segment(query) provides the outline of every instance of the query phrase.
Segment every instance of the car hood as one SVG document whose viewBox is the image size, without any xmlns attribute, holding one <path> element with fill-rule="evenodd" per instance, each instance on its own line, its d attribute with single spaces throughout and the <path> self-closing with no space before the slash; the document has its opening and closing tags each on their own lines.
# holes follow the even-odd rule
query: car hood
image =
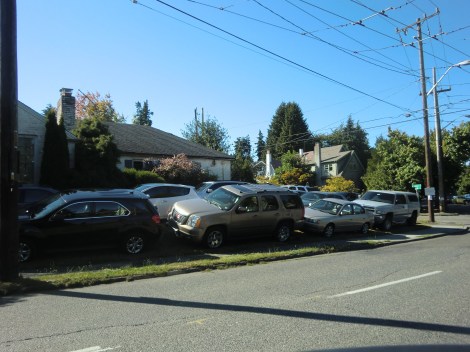
<svg viewBox="0 0 470 352">
<path fill-rule="evenodd" d="M 332 218 L 336 216 L 337 215 L 334 215 L 317 210 L 306 207 L 305 209 L 305 213 L 304 217 L 307 218 L 323 219 L 328 218 Z"/>
<path fill-rule="evenodd" d="M 375 208 L 380 207 L 392 206 L 392 204 L 380 202 L 368 200 L 355 200 L 354 202 L 361 205 L 365 207 L 371 207 Z"/>
<path fill-rule="evenodd" d="M 192 199 L 179 201 L 174 204 L 174 208 L 180 213 L 184 215 L 197 214 L 207 213 L 211 213 L 224 212 L 216 206 L 203 199 L 197 198 Z"/>
</svg>

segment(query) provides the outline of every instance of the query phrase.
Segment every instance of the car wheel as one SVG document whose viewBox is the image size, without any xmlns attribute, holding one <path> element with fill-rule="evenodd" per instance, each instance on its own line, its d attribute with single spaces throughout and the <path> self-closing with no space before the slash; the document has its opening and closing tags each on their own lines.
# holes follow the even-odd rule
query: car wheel
<svg viewBox="0 0 470 352">
<path fill-rule="evenodd" d="M 392 218 L 389 214 L 385 219 L 382 225 L 382 229 L 386 231 L 389 231 L 391 229 L 392 225 Z"/>
<path fill-rule="evenodd" d="M 370 227 L 369 223 L 364 223 L 361 227 L 360 232 L 365 235 L 369 232 Z"/>
<path fill-rule="evenodd" d="M 292 233 L 292 227 L 290 224 L 286 223 L 281 223 L 277 228 L 275 234 L 276 237 L 279 242 L 286 242 L 290 237 Z"/>
<path fill-rule="evenodd" d="M 224 230 L 220 227 L 215 227 L 207 230 L 204 242 L 207 247 L 212 249 L 219 248 L 222 244 L 224 240 L 225 236 Z"/>
<path fill-rule="evenodd" d="M 407 219 L 407 224 L 411 226 L 412 226 L 416 225 L 417 222 L 417 218 L 418 216 L 416 211 L 414 211 L 409 219 Z"/>
<path fill-rule="evenodd" d="M 328 238 L 332 237 L 334 234 L 335 229 L 334 225 L 330 223 L 325 227 L 323 231 L 323 235 Z"/>
<path fill-rule="evenodd" d="M 35 252 L 35 248 L 36 248 L 33 241 L 29 240 L 20 240 L 19 245 L 19 262 L 26 262 L 30 260 L 34 256 Z"/>
<path fill-rule="evenodd" d="M 144 246 L 146 242 L 146 239 L 144 235 L 137 233 L 130 233 L 125 237 L 124 242 L 124 247 L 125 251 L 129 254 L 133 254 L 133 255 L 141 253 L 144 249 Z"/>
</svg>

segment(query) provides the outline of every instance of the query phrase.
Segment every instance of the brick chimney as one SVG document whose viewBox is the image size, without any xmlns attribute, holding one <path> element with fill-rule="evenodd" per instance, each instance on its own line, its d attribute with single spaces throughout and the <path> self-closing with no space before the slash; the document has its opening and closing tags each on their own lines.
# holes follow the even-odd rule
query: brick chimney
<svg viewBox="0 0 470 352">
<path fill-rule="evenodd" d="M 66 88 L 62 88 L 60 91 L 60 98 L 57 104 L 57 120 L 58 124 L 62 119 L 64 122 L 64 126 L 66 130 L 71 131 L 75 128 L 76 119 L 75 118 L 75 97 L 72 96 L 73 89 Z"/>
</svg>

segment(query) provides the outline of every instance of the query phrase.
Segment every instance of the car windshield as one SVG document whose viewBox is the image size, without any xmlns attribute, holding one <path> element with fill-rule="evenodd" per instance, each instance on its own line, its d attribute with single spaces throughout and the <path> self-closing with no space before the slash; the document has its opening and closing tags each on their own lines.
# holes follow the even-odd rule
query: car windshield
<svg viewBox="0 0 470 352">
<path fill-rule="evenodd" d="M 324 200 L 322 199 L 310 205 L 309 208 L 327 213 L 334 215 L 338 214 L 341 208 L 341 204 L 330 201 Z"/>
<path fill-rule="evenodd" d="M 368 200 L 373 201 L 390 204 L 394 204 L 394 195 L 392 194 L 379 192 L 371 191 L 367 191 L 361 198 L 361 200 Z"/>
<path fill-rule="evenodd" d="M 196 191 L 197 192 L 199 193 L 204 191 L 205 190 L 209 187 L 211 183 L 207 182 L 205 182 L 197 186 Z"/>
<path fill-rule="evenodd" d="M 48 214 L 58 208 L 65 203 L 65 202 L 60 193 L 50 196 L 42 201 L 35 203 L 35 205 L 28 210 L 28 212 L 32 218 L 40 218 Z"/>
<path fill-rule="evenodd" d="M 240 197 L 233 193 L 228 191 L 223 188 L 219 188 L 208 195 L 205 199 L 211 204 L 215 205 L 222 210 L 227 211 L 233 208 L 240 198 Z"/>
</svg>

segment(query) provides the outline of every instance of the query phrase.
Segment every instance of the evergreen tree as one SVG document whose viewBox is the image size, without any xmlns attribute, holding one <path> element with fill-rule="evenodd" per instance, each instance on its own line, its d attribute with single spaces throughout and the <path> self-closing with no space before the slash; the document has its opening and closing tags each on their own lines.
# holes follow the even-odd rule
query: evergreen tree
<svg viewBox="0 0 470 352">
<path fill-rule="evenodd" d="M 264 160 L 266 155 L 266 142 L 264 141 L 264 137 L 261 131 L 262 130 L 259 130 L 258 137 L 256 145 L 256 152 L 257 160 Z"/>
<path fill-rule="evenodd" d="M 69 180 L 69 161 L 68 146 L 63 121 L 57 124 L 56 114 L 55 109 L 49 106 L 43 111 L 46 111 L 46 128 L 41 166 L 40 184 L 49 186 L 60 189 L 67 187 Z"/>
<path fill-rule="evenodd" d="M 134 116 L 133 120 L 133 124 L 143 125 L 147 126 L 151 126 L 152 124 L 151 116 L 153 115 L 153 112 L 149 110 L 148 104 L 148 100 L 145 100 L 142 107 L 142 105 L 139 101 L 135 104 L 136 106 L 136 113 Z"/>
<path fill-rule="evenodd" d="M 253 161 L 251 155 L 251 149 L 250 136 L 236 138 L 238 139 L 234 142 L 235 155 L 235 159 L 232 163 L 232 179 L 237 180 L 250 182 L 254 182 Z"/>
<path fill-rule="evenodd" d="M 297 151 L 300 149 L 313 149 L 313 142 L 312 135 L 308 129 L 308 127 L 301 110 L 297 103 L 293 102 L 285 103 L 281 103 L 272 119 L 268 132 L 266 143 L 266 148 L 270 150 L 274 158 L 278 159 L 284 154 L 289 151 Z"/>
</svg>

